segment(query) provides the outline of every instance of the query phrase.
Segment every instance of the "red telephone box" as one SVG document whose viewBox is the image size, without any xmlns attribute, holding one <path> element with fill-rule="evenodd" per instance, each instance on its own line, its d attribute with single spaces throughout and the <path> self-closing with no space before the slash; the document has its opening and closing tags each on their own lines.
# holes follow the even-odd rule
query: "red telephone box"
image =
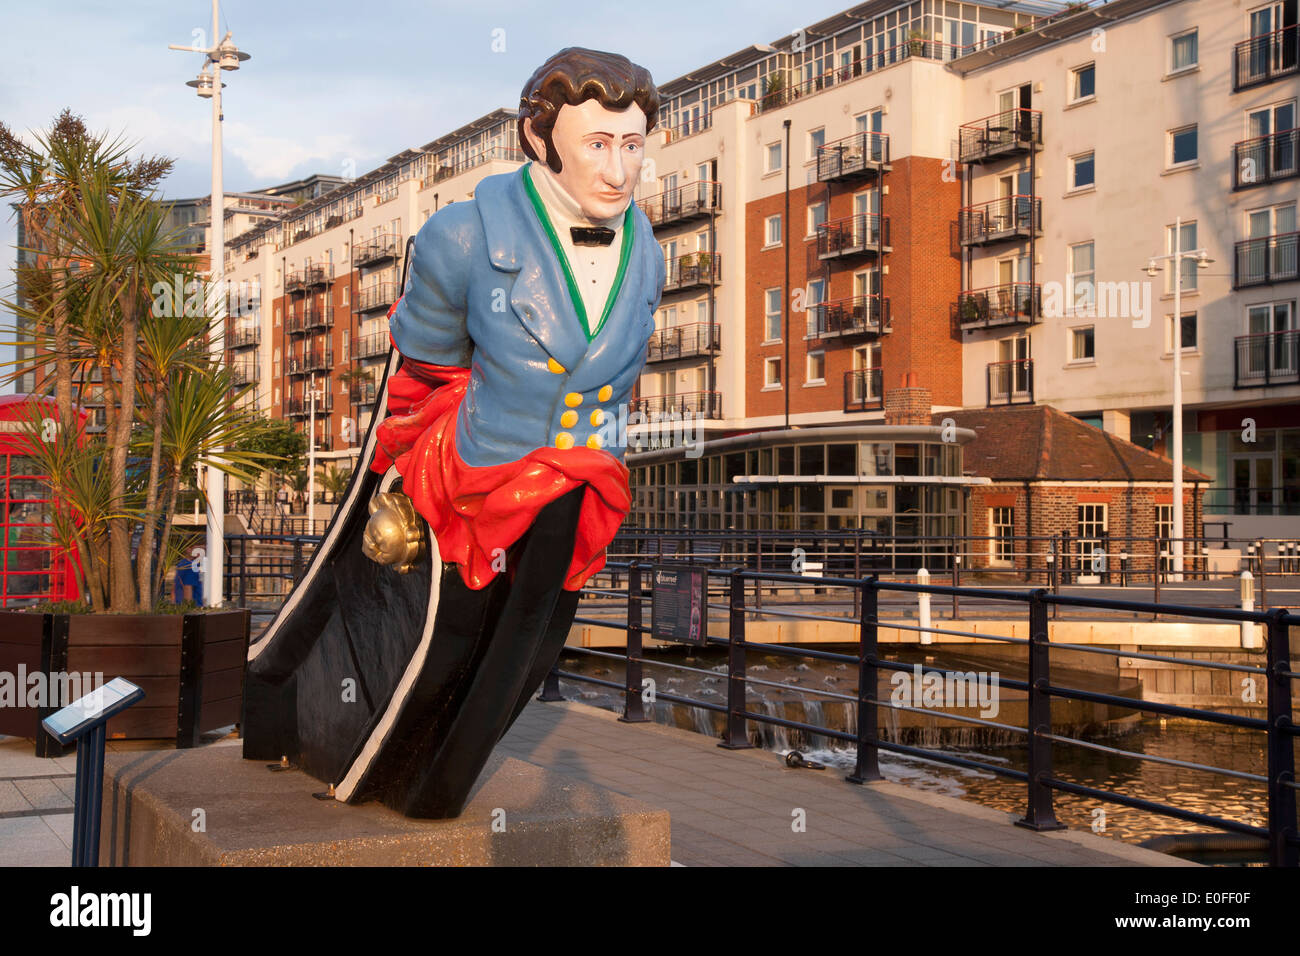
<svg viewBox="0 0 1300 956">
<path fill-rule="evenodd" d="M 16 607 L 43 601 L 75 600 L 79 596 L 76 577 L 68 555 L 61 550 L 52 538 L 52 495 L 35 459 L 26 453 L 29 441 L 30 395 L 0 396 L 0 504 L 4 526 L 0 530 L 0 607 Z M 57 413 L 53 402 L 48 399 L 35 398 L 55 418 Z"/>
</svg>

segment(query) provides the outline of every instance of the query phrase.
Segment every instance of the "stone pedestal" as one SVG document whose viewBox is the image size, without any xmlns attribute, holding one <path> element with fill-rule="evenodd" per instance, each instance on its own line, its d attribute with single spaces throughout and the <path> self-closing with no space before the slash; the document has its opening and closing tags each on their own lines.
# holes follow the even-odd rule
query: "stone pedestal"
<svg viewBox="0 0 1300 956">
<path fill-rule="evenodd" d="M 670 865 L 669 812 L 511 757 L 493 756 L 463 814 L 455 820 L 411 820 L 377 803 L 354 806 L 312 796 L 323 790 L 321 783 L 299 771 L 274 772 L 264 762 L 242 760 L 237 741 L 226 741 L 195 750 L 109 753 L 105 768 L 100 864 L 104 866 L 191 866 L 356 865 L 379 866 L 474 865 Z"/>
</svg>

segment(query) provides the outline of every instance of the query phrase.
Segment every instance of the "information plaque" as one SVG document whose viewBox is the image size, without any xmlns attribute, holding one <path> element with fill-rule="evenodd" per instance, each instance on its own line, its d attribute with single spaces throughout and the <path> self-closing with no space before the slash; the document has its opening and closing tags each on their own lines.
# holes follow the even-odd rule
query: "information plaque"
<svg viewBox="0 0 1300 956">
<path fill-rule="evenodd" d="M 707 643 L 707 571 L 703 568 L 686 565 L 661 565 L 654 565 L 651 610 L 651 637 L 658 640 L 702 646 Z"/>
</svg>

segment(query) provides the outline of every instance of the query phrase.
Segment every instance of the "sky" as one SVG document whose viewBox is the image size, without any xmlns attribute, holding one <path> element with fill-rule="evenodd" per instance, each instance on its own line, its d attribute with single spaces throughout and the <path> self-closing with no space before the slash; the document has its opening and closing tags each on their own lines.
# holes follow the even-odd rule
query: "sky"
<svg viewBox="0 0 1300 956">
<path fill-rule="evenodd" d="M 359 176 L 405 148 L 417 147 L 498 107 L 515 107 L 524 81 L 547 56 L 566 46 L 586 46 L 625 54 L 662 83 L 753 43 L 767 43 L 851 6 L 853 0 L 807 0 L 801 4 L 737 2 L 707 4 L 662 0 L 651 6 L 592 0 L 549 5 L 483 0 L 456 3 L 391 0 L 288 2 L 284 0 L 222 0 L 220 32 L 231 31 L 234 44 L 252 56 L 238 71 L 224 74 L 224 181 L 227 192 L 250 190 L 316 173 Z M 142 154 L 174 158 L 174 170 L 161 186 L 164 198 L 204 196 L 210 192 L 211 106 L 185 85 L 202 67 L 202 55 L 168 50 L 168 44 L 207 46 L 211 22 L 211 0 L 61 0 L 56 4 L 0 0 L 0 118 L 19 134 L 46 127 L 64 106 L 83 117 L 92 130 L 121 134 Z M 11 299 L 16 236 L 11 209 L 0 213 L 0 297 Z"/>
</svg>

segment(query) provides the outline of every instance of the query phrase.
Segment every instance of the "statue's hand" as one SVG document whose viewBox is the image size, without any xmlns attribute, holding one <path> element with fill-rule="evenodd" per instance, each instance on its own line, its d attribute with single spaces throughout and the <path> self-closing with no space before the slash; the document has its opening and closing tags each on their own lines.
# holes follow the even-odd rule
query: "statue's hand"
<svg viewBox="0 0 1300 956">
<path fill-rule="evenodd" d="M 425 546 L 422 523 L 409 498 L 403 494 L 390 492 L 376 495 L 369 504 L 370 516 L 363 536 L 362 549 L 365 556 L 377 563 L 391 566 L 399 573 L 408 573 L 424 554 Z"/>
</svg>

